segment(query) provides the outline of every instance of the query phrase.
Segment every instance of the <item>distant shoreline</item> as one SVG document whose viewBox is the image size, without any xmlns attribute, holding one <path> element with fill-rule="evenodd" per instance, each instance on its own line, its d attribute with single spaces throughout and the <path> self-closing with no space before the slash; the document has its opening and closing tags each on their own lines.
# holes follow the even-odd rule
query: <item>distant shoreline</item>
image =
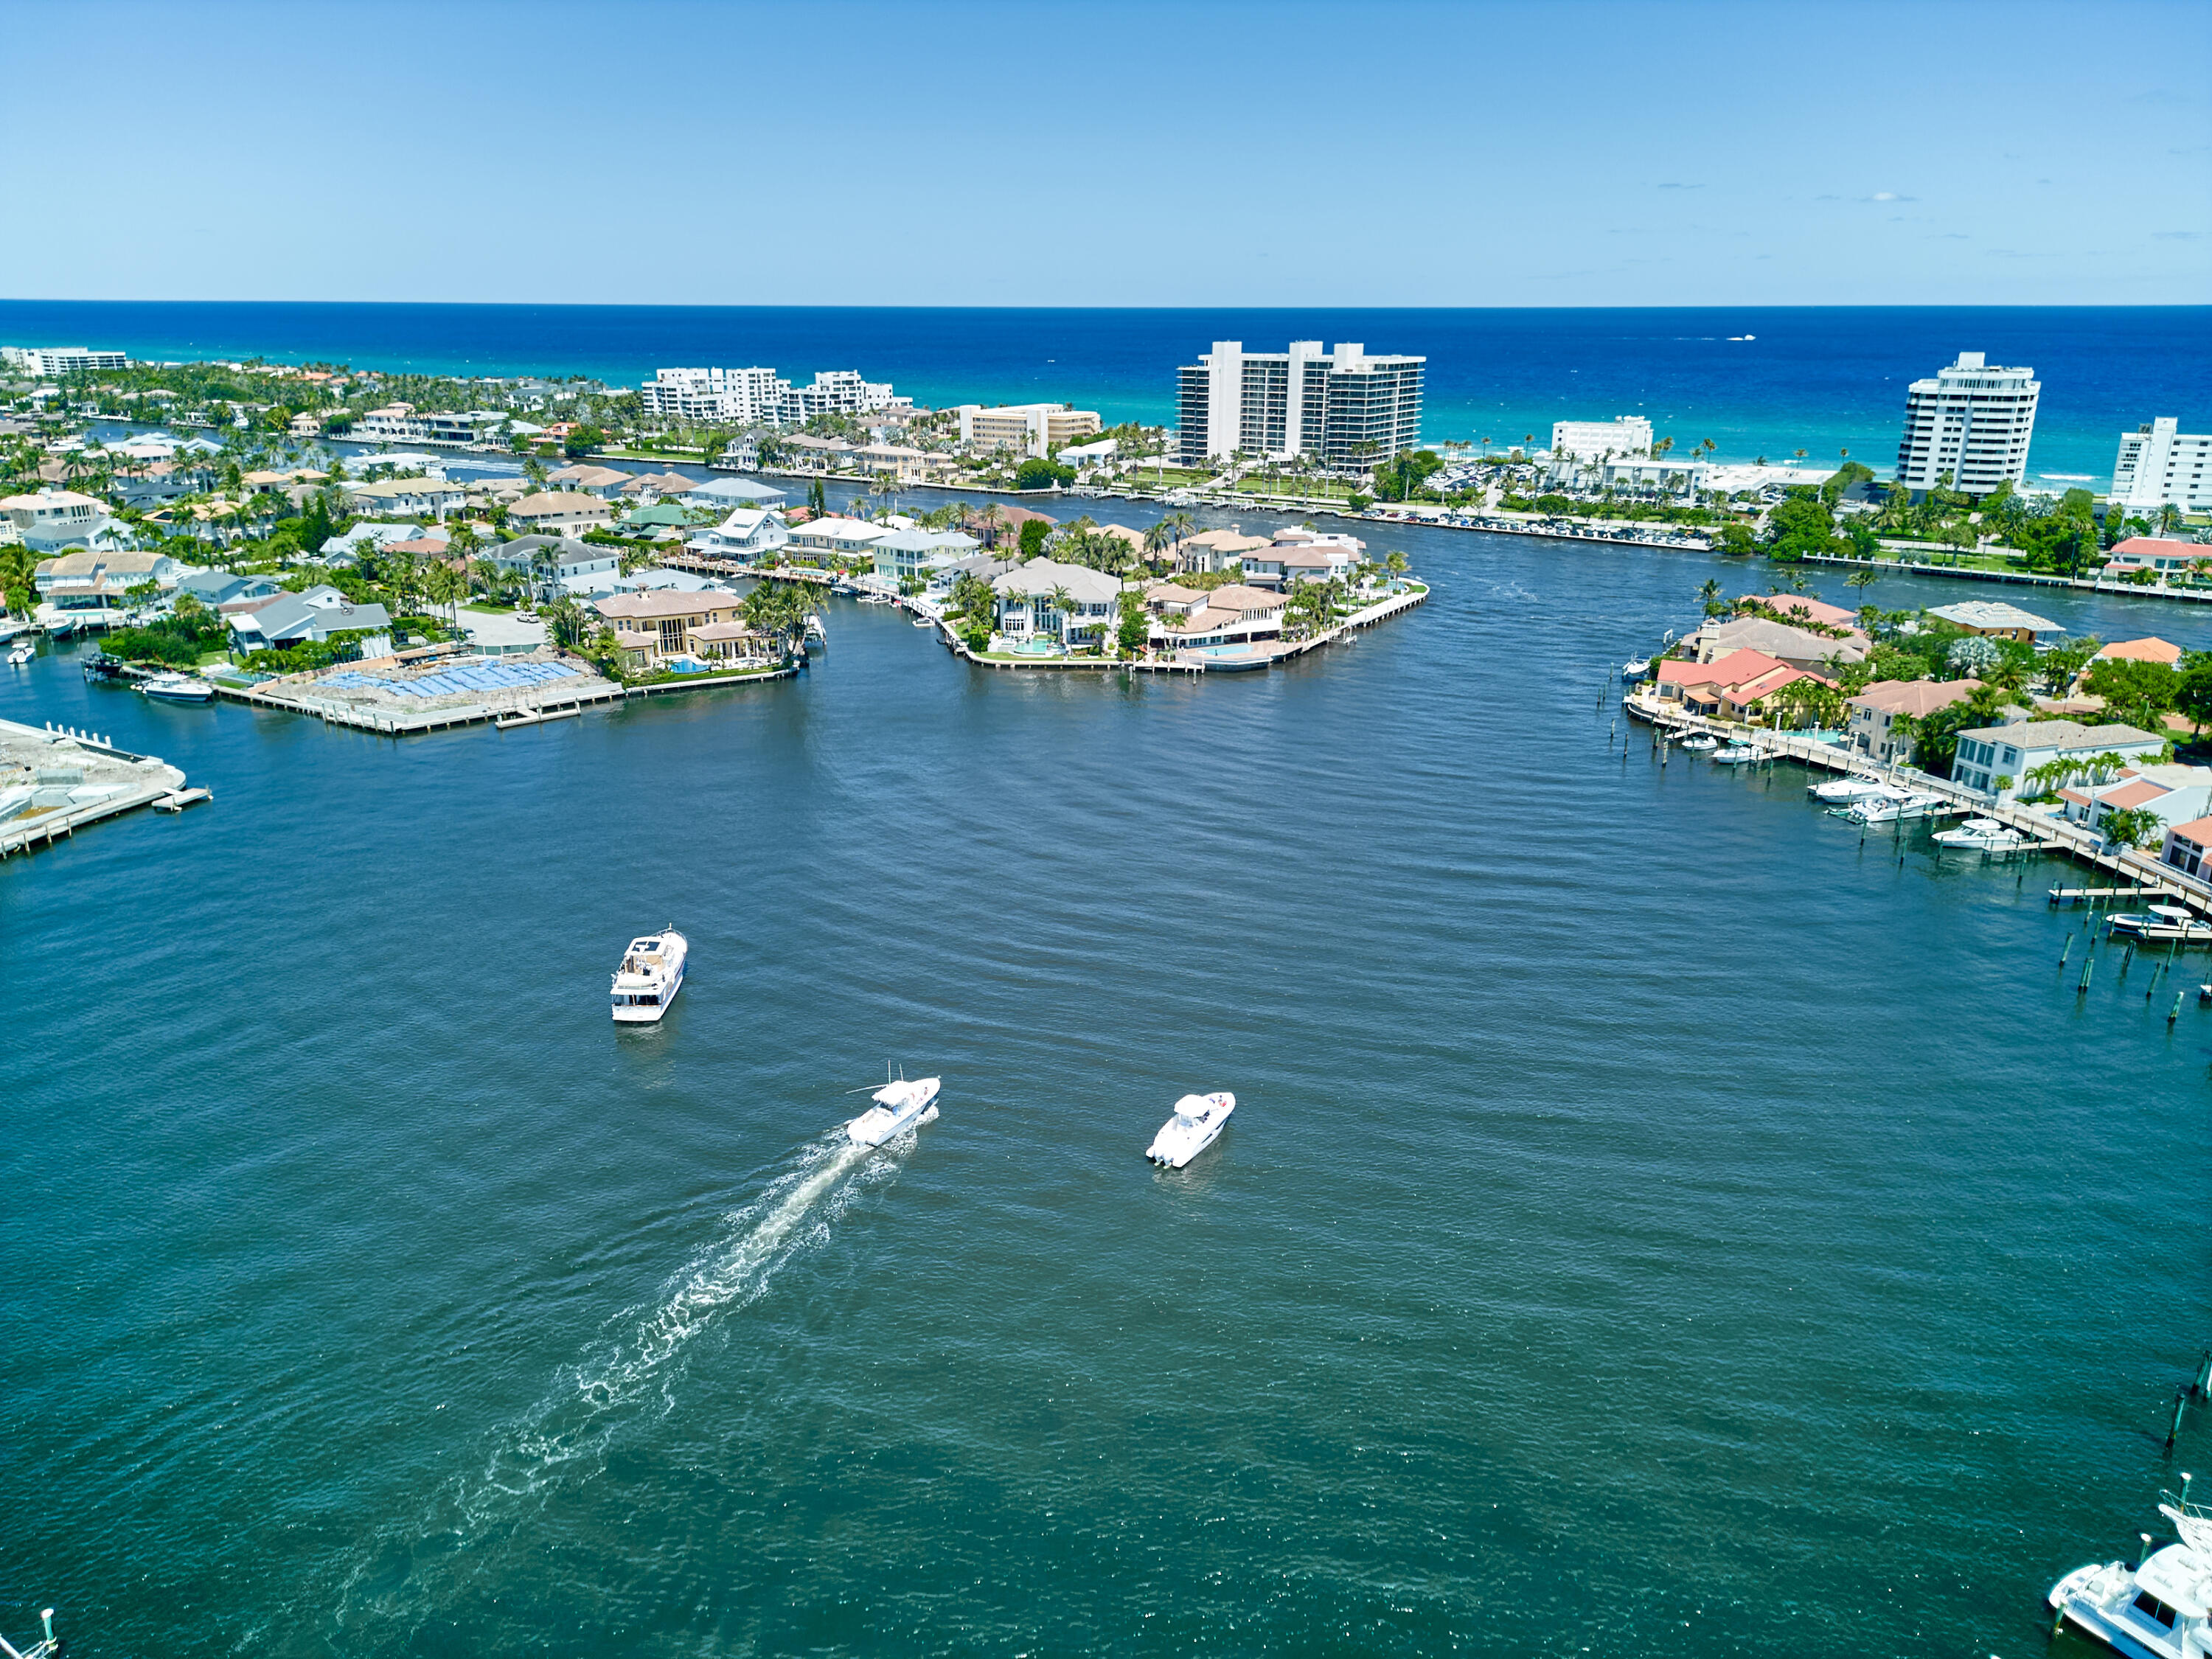
<svg viewBox="0 0 2212 1659">
<path fill-rule="evenodd" d="M 2033 364 L 2045 387 L 2030 473 L 2109 477 L 2120 434 L 2159 414 L 2212 421 L 2194 365 L 2212 358 L 2212 306 L 2027 307 L 1625 307 L 1235 310 L 556 306 L 293 301 L 88 301 L 0 300 L 0 343 L 107 346 L 161 362 L 261 356 L 272 362 L 343 361 L 388 372 L 458 375 L 576 374 L 633 386 L 662 365 L 769 363 L 786 374 L 854 366 L 933 407 L 963 401 L 1066 400 L 1115 420 L 1172 421 L 1174 372 L 1218 337 L 1265 342 L 1318 335 L 1428 356 L 1425 442 L 1491 439 L 1504 448 L 1559 420 L 1642 412 L 1686 445 L 1713 438 L 1718 459 L 1808 454 L 1832 463 L 1838 448 L 1881 465 L 1895 454 L 1906 383 L 1966 349 L 1984 349 Z"/>
</svg>

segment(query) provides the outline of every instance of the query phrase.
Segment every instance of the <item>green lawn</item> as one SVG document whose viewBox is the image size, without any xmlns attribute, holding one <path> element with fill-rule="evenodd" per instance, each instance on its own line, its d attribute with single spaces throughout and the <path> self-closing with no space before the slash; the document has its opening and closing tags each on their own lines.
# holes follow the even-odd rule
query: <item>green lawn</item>
<svg viewBox="0 0 2212 1659">
<path fill-rule="evenodd" d="M 483 614 L 501 615 L 511 615 L 514 610 L 514 606 L 498 605 L 484 601 L 471 601 L 462 605 L 462 609 Z"/>
</svg>

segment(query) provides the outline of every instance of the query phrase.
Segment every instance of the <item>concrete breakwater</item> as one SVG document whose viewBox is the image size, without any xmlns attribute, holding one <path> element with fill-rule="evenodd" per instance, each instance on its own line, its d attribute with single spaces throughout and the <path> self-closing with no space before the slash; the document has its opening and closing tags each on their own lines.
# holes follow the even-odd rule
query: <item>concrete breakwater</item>
<svg viewBox="0 0 2212 1659">
<path fill-rule="evenodd" d="M 49 725 L 45 729 L 0 720 L 0 858 L 72 836 L 76 828 L 184 794 L 185 774 L 159 758 L 129 753 L 93 736 Z"/>
</svg>

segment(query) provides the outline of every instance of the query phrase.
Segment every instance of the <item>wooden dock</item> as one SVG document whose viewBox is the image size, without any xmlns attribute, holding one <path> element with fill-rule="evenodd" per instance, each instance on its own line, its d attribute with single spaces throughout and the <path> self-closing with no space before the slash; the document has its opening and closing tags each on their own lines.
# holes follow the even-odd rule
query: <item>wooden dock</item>
<svg viewBox="0 0 2212 1659">
<path fill-rule="evenodd" d="M 1996 802 L 1953 782 L 1908 767 L 1885 766 L 1839 748 L 1789 733 L 1732 725 L 1692 714 L 1662 701 L 1632 692 L 1623 697 L 1623 707 L 1631 717 L 1658 727 L 1663 741 L 1675 732 L 1705 732 L 1760 748 L 1763 759 L 1790 759 L 1811 767 L 1903 786 L 1943 796 L 1954 808 L 1997 820 L 2028 837 L 2032 849 L 2069 857 L 2117 878 L 2110 888 L 2071 890 L 2081 895 L 2165 898 L 2205 913 L 2212 913 L 2212 883 L 2191 878 L 2136 849 L 2112 850 L 2095 831 L 2008 803 Z"/>
</svg>

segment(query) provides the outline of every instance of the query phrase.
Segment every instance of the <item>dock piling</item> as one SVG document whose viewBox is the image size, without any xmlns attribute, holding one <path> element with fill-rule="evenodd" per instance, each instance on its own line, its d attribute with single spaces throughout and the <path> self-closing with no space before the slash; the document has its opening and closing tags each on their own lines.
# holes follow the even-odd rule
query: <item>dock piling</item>
<svg viewBox="0 0 2212 1659">
<path fill-rule="evenodd" d="M 2089 985 L 2094 966 L 2094 954 L 2085 958 L 2084 966 L 2077 987 L 2077 997 L 2085 994 Z"/>
<path fill-rule="evenodd" d="M 2186 1403 L 2190 1396 L 2188 1389 L 2178 1388 L 2172 1417 L 2165 1443 L 2166 1447 L 2169 1451 L 2173 1448 L 2183 1423 Z"/>
<path fill-rule="evenodd" d="M 2212 1349 L 2207 1349 L 2203 1352 L 2193 1388 L 2196 1396 L 2201 1400 L 2212 1396 Z"/>
<path fill-rule="evenodd" d="M 2177 992 L 2166 1018 L 2166 1023 L 2171 1029 L 2177 1021 L 2183 1000 L 2183 993 Z"/>
</svg>

